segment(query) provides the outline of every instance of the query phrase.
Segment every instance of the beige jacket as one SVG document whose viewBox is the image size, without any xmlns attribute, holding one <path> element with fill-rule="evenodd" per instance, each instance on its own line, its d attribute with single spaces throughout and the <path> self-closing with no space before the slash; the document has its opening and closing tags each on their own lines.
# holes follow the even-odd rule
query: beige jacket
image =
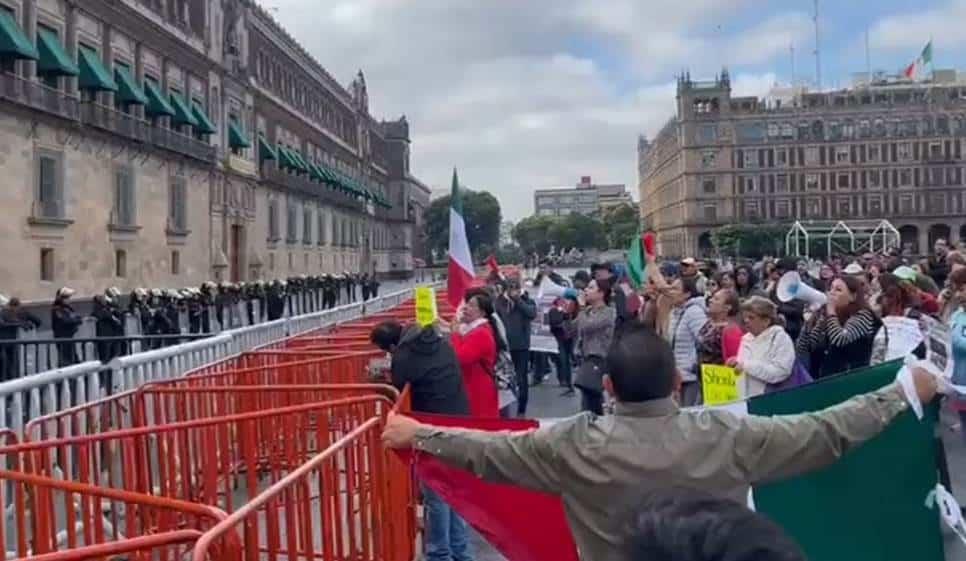
<svg viewBox="0 0 966 561">
<path fill-rule="evenodd" d="M 896 384 L 816 413 L 771 417 L 739 416 L 720 409 L 682 410 L 670 399 L 618 404 L 615 415 L 598 417 L 585 413 L 538 430 L 518 433 L 498 433 L 426 427 L 418 431 L 415 447 L 489 481 L 509 484 L 561 496 L 582 559 L 590 561 L 623 561 L 624 528 L 635 508 L 649 492 L 672 485 L 703 490 L 745 502 L 750 484 L 786 478 L 826 466 L 839 458 L 849 449 L 875 436 L 908 406 Z"/>
</svg>

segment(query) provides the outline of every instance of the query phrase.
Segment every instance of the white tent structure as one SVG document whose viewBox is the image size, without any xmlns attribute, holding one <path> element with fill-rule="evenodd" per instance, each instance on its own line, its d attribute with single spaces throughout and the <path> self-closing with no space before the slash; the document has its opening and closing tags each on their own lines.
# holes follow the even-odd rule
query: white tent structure
<svg viewBox="0 0 966 561">
<path fill-rule="evenodd" d="M 785 236 L 786 255 L 806 258 L 817 257 L 821 255 L 810 255 L 813 242 L 821 242 L 825 251 L 825 258 L 837 253 L 867 253 L 884 254 L 901 247 L 900 235 L 897 229 L 887 220 L 854 220 L 850 221 L 796 221 Z"/>
</svg>

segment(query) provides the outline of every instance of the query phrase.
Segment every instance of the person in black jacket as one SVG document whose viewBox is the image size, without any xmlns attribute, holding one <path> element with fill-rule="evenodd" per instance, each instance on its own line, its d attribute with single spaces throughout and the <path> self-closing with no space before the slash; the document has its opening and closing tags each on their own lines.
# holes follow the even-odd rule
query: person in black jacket
<svg viewBox="0 0 966 561">
<path fill-rule="evenodd" d="M 75 291 L 68 287 L 63 287 L 57 291 L 51 311 L 51 326 L 55 339 L 73 339 L 83 321 L 82 317 L 76 313 L 69 302 Z M 63 367 L 79 363 L 76 347 L 73 342 L 57 342 L 58 367 Z"/>
<path fill-rule="evenodd" d="M 0 382 L 21 377 L 21 373 L 19 357 L 19 349 L 16 343 L 21 329 L 35 329 L 41 326 L 41 320 L 22 307 L 19 298 L 11 298 L 8 302 L 5 297 L 0 296 L 4 306 L 0 313 L 0 343 L 5 343 L 0 354 Z"/>
<path fill-rule="evenodd" d="M 773 282 L 770 290 L 767 296 L 777 305 L 779 315 L 783 318 L 786 331 L 793 341 L 797 340 L 802 330 L 804 319 L 805 302 L 795 299 L 788 302 L 783 302 L 778 299 L 777 294 L 777 281 L 781 276 L 790 271 L 797 271 L 797 262 L 791 258 L 783 258 L 778 262 L 773 271 Z"/>
<path fill-rule="evenodd" d="M 528 402 L 529 386 L 528 375 L 529 371 L 531 339 L 531 325 L 537 314 L 537 308 L 535 302 L 529 298 L 528 294 L 522 291 L 518 281 L 509 281 L 499 297 L 495 302 L 496 311 L 500 317 L 505 329 L 510 352 L 514 367 L 519 394 L 517 402 L 517 416 L 525 416 Z"/>
<path fill-rule="evenodd" d="M 273 321 L 282 318 L 285 312 L 285 288 L 281 281 L 277 280 L 272 283 L 268 290 L 267 297 L 267 312 L 269 321 Z"/>
<path fill-rule="evenodd" d="M 96 294 L 93 299 L 93 308 L 92 315 L 95 319 L 95 333 L 98 338 L 113 338 L 123 336 L 123 323 L 120 313 L 111 303 L 107 295 L 103 294 Z M 116 356 L 121 354 L 118 345 L 119 341 L 100 339 L 96 345 L 98 360 L 104 363 L 108 363 Z"/>
<path fill-rule="evenodd" d="M 361 288 L 362 298 L 363 302 L 369 301 L 370 297 L 370 285 L 368 275 L 369 274 L 363 273 L 359 279 L 359 283 Z"/>
<path fill-rule="evenodd" d="M 410 386 L 412 410 L 416 412 L 455 415 L 470 415 L 470 406 L 455 353 L 448 340 L 442 337 L 433 326 L 422 328 L 412 325 L 404 329 L 397 321 L 387 321 L 376 326 L 370 334 L 370 341 L 378 347 L 392 355 L 391 368 L 392 384 L 401 391 L 406 385 Z M 424 485 L 422 490 L 425 513 L 425 545 L 428 559 L 440 558 L 449 559 L 468 559 L 467 524 L 434 492 Z"/>
</svg>

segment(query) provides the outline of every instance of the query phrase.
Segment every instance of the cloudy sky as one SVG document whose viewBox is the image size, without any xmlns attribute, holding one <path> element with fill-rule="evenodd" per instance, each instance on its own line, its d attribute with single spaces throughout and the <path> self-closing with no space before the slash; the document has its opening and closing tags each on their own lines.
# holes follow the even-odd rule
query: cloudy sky
<svg viewBox="0 0 966 561">
<path fill-rule="evenodd" d="M 505 217 L 514 221 L 533 213 L 533 189 L 575 184 L 581 175 L 591 175 L 595 181 L 624 183 L 636 191 L 636 139 L 640 132 L 652 137 L 673 112 L 674 76 L 686 67 L 695 79 L 711 77 L 726 64 L 738 95 L 763 94 L 774 84 L 791 80 L 793 67 L 790 46 L 794 45 L 797 78 L 815 80 L 813 1 L 809 0 L 360 0 L 259 0 L 332 74 L 346 84 L 360 67 L 368 80 L 371 112 L 378 117 L 408 116 L 413 138 L 413 173 L 434 188 L 448 188 L 452 167 L 458 167 L 462 185 L 490 191 L 499 198 Z M 966 52 L 966 0 L 850 0 L 846 2 L 821 2 L 822 68 L 824 86 L 847 85 L 852 72 L 865 70 L 865 35 L 868 30 L 872 67 L 893 72 L 912 61 L 932 36 L 936 67 L 954 67 Z"/>
</svg>

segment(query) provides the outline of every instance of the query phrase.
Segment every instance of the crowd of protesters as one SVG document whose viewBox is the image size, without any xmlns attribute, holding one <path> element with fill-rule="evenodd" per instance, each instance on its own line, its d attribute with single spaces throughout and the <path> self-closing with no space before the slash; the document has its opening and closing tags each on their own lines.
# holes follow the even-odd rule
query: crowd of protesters
<svg viewBox="0 0 966 561">
<path fill-rule="evenodd" d="M 51 343 L 56 350 L 56 365 L 60 367 L 76 364 L 82 360 L 75 340 L 87 316 L 93 318 L 94 330 L 92 338 L 97 359 L 106 362 L 131 351 L 131 341 L 138 340 L 142 351 L 183 342 L 182 335 L 201 337 L 223 330 L 279 319 L 290 313 L 309 313 L 378 297 L 381 284 L 374 275 L 347 273 L 341 275 L 299 276 L 284 280 L 244 282 L 205 282 L 201 286 L 179 289 L 135 288 L 125 297 L 116 286 L 92 296 L 89 316 L 80 312 L 75 304 L 75 291 L 67 286 L 57 291 L 50 309 L 49 327 L 56 342 Z M 16 341 L 26 332 L 35 331 L 44 325 L 43 321 L 24 307 L 19 299 L 0 297 L 0 381 L 18 377 L 23 369 Z M 126 326 L 128 316 L 134 320 L 134 330 Z"/>
</svg>

